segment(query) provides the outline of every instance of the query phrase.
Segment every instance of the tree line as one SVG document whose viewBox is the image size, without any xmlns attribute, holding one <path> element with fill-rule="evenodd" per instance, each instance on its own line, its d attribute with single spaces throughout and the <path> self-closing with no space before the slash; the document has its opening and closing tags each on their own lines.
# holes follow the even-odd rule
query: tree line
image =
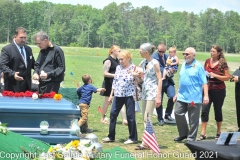
<svg viewBox="0 0 240 160">
<path fill-rule="evenodd" d="M 65 46 L 98 47 L 107 48 L 116 43 L 123 48 L 138 48 L 143 42 L 150 42 L 156 45 L 161 42 L 165 43 L 168 47 L 172 46 L 176 46 L 178 50 L 183 50 L 189 46 L 194 47 L 199 51 L 203 51 L 208 52 L 213 44 L 221 45 L 225 52 L 232 53 L 240 53 L 240 17 L 238 13 L 233 11 L 222 12 L 217 9 L 208 8 L 198 14 L 186 12 L 174 12 L 170 13 L 161 6 L 154 8 L 146 6 L 134 8 L 130 2 L 122 3 L 118 5 L 114 2 L 106 6 L 102 9 L 98 9 L 94 8 L 90 5 L 55 4 L 47 1 L 35 1 L 28 3 L 22 3 L 18 0 L 0 0 L 0 43 L 11 42 L 14 32 L 17 27 L 21 26 L 27 29 L 28 37 L 28 44 L 35 44 L 31 37 L 38 31 L 42 30 L 48 33 L 51 41 L 58 45 Z"/>
</svg>

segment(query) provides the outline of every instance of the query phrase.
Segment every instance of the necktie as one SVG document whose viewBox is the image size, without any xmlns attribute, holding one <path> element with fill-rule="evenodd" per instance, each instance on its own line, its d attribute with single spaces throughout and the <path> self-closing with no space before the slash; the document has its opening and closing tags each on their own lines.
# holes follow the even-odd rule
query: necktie
<svg viewBox="0 0 240 160">
<path fill-rule="evenodd" d="M 161 57 L 163 65 L 164 67 L 165 65 L 164 56 Z"/>
<path fill-rule="evenodd" d="M 24 62 L 25 60 L 25 55 L 24 57 L 23 47 L 21 47 L 21 55 L 23 56 Z"/>
<path fill-rule="evenodd" d="M 22 46 L 21 48 L 21 52 L 20 52 L 23 58 L 25 65 L 27 66 L 26 60 L 24 55 L 23 48 Z"/>
</svg>

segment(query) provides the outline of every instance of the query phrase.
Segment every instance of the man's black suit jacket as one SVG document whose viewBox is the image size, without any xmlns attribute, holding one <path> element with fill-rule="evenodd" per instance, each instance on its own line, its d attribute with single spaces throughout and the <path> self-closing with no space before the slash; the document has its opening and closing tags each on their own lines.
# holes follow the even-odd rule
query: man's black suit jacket
<svg viewBox="0 0 240 160">
<path fill-rule="evenodd" d="M 0 57 L 0 68 L 4 73 L 4 82 L 5 86 L 4 89 L 9 91 L 20 92 L 25 92 L 28 88 L 30 91 L 31 87 L 31 71 L 34 67 L 35 60 L 33 56 L 32 49 L 28 46 L 24 46 L 26 53 L 27 68 L 25 65 L 24 60 L 17 47 L 13 41 L 12 43 L 2 48 L 2 49 Z M 19 76 L 23 77 L 24 81 L 15 81 L 14 76 L 15 72 L 19 72 Z"/>
</svg>

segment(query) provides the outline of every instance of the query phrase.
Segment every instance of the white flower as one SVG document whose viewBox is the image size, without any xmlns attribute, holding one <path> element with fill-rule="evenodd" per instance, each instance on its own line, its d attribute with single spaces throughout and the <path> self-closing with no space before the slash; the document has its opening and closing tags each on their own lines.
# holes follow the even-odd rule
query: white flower
<svg viewBox="0 0 240 160">
<path fill-rule="evenodd" d="M 84 139 L 82 140 L 80 140 L 80 144 L 78 145 L 83 146 L 90 143 L 90 140 Z"/>
<path fill-rule="evenodd" d="M 32 98 L 36 100 L 37 98 L 38 100 L 38 95 L 35 93 L 33 93 L 32 96 Z"/>
<path fill-rule="evenodd" d="M 0 120 L 0 124 L 1 126 L 1 122 Z"/>
</svg>

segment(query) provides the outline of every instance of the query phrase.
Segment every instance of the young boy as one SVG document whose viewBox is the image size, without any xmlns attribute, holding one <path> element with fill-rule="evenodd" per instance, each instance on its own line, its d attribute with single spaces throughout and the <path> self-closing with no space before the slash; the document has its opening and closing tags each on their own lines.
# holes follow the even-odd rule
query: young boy
<svg viewBox="0 0 240 160">
<path fill-rule="evenodd" d="M 80 120 L 78 122 L 79 127 L 80 125 L 81 131 L 82 132 L 90 133 L 94 130 L 88 128 L 88 122 L 87 124 L 88 118 L 88 110 L 90 106 L 90 103 L 92 98 L 92 94 L 94 91 L 94 93 L 103 91 L 107 91 L 106 90 L 105 88 L 97 88 L 95 87 L 91 84 L 92 82 L 91 76 L 87 74 L 84 74 L 82 77 L 83 85 L 77 89 L 77 93 L 79 97 L 79 99 L 78 104 L 80 108 L 81 116 Z M 83 124 L 85 128 L 84 129 L 82 128 Z"/>
<path fill-rule="evenodd" d="M 166 76 L 171 77 L 173 77 L 173 74 L 177 72 L 178 68 L 179 59 L 178 58 L 176 55 L 176 47 L 170 47 L 169 50 L 169 56 L 166 62 L 166 67 L 165 67 L 163 72 L 163 76 L 162 80 L 166 79 Z M 172 73 L 171 74 L 171 69 L 174 72 Z"/>
</svg>

